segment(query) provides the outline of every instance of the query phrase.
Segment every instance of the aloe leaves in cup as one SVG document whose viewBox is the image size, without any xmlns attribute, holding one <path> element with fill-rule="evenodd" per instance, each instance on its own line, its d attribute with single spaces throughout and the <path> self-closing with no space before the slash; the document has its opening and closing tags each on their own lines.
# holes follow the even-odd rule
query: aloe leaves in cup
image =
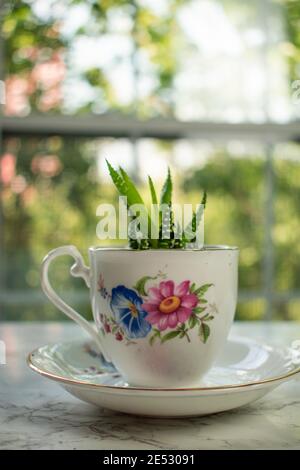
<svg viewBox="0 0 300 470">
<path fill-rule="evenodd" d="M 172 198 L 173 184 L 170 170 L 169 168 L 159 199 L 153 182 L 150 176 L 148 176 L 148 182 L 152 205 L 151 210 L 147 209 L 142 197 L 139 192 L 134 182 L 122 167 L 117 170 L 107 161 L 108 169 L 113 182 L 120 195 L 127 198 L 127 206 L 131 219 L 130 225 L 134 227 L 133 231 L 128 230 L 128 236 L 129 246 L 133 249 L 174 249 L 197 248 L 196 234 L 200 224 L 206 204 L 207 195 L 205 190 L 200 204 L 196 212 L 194 211 L 191 221 L 187 224 L 183 231 L 175 222 L 175 218 L 172 203 Z M 134 225 L 134 222 L 137 217 L 135 213 L 131 213 L 131 207 L 136 205 L 143 206 L 144 210 L 139 215 L 139 219 L 146 221 L 145 225 L 141 224 Z M 147 231 L 143 230 L 141 226 L 147 226 Z M 157 236 L 153 236 L 154 232 Z M 138 231 L 139 236 L 136 236 Z"/>
</svg>

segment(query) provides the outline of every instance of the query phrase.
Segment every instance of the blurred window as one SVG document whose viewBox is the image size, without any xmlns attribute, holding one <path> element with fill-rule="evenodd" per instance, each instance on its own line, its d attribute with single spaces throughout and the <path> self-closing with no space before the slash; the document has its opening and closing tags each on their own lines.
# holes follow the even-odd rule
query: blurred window
<svg viewBox="0 0 300 470">
<path fill-rule="evenodd" d="M 154 2 L 149 0 L 3 0 L 1 4 L 0 83 L 6 94 L 0 119 L 1 142 L 0 169 L 0 316 L 9 320 L 64 319 L 41 294 L 39 284 L 39 269 L 42 257 L 52 248 L 61 244 L 75 243 L 84 252 L 89 245 L 96 244 L 96 207 L 102 201 L 113 201 L 116 197 L 105 168 L 105 158 L 126 168 L 145 191 L 148 172 L 160 185 L 167 165 L 173 168 L 177 200 L 198 202 L 199 194 L 205 186 L 209 195 L 206 217 L 206 243 L 238 244 L 240 248 L 240 294 L 237 318 L 244 320 L 261 319 L 300 319 L 300 266 L 297 262 L 299 235 L 300 119 L 300 100 L 296 85 L 300 77 L 299 59 L 300 49 L 299 29 L 300 3 L 293 0 L 158 0 Z M 64 260 L 58 265 L 54 282 L 64 286 L 65 296 L 80 308 L 88 309 L 88 295 L 79 279 L 71 282 Z"/>
</svg>

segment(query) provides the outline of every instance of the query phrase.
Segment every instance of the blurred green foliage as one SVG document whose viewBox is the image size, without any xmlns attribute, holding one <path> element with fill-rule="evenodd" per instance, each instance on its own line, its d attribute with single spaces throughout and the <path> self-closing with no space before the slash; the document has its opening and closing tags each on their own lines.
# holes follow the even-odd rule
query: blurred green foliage
<svg viewBox="0 0 300 470">
<path fill-rule="evenodd" d="M 209 194 L 207 209 L 205 216 L 205 232 L 206 242 L 214 244 L 220 243 L 235 244 L 239 246 L 240 252 L 239 285 L 241 290 L 260 291 L 263 285 L 264 232 L 265 190 L 264 168 L 266 163 L 262 153 L 257 155 L 253 154 L 245 155 L 241 158 L 232 158 L 231 154 L 224 150 L 215 152 L 203 168 L 191 172 L 186 177 L 183 183 L 184 189 L 189 192 L 201 188 L 205 188 Z M 275 276 L 273 286 L 274 293 L 279 294 L 287 291 L 294 292 L 299 289 L 300 275 L 300 249 L 298 241 L 300 236 L 299 214 L 300 210 L 300 191 L 299 182 L 300 174 L 299 155 L 300 149 L 298 144 L 279 145 L 275 152 L 274 167 L 274 222 L 272 233 L 275 257 Z M 274 319 L 300 319 L 300 312 L 296 313 L 295 301 L 289 302 L 283 295 L 283 300 L 277 299 L 274 303 Z M 245 319 L 257 319 L 262 317 L 264 310 L 264 303 L 262 298 L 258 303 L 256 301 L 239 305 L 238 318 Z M 298 155 L 298 159 L 293 161 L 292 155 Z"/>
<path fill-rule="evenodd" d="M 283 6 L 283 10 L 285 21 L 285 26 L 288 36 L 288 42 L 284 45 L 283 50 L 286 57 L 288 61 L 290 69 L 290 77 L 292 81 L 299 79 L 300 73 L 300 5 L 299 0 L 278 0 Z"/>
<path fill-rule="evenodd" d="M 30 83 L 28 94 L 28 111 L 45 111 L 42 104 L 46 91 L 45 84 L 34 79 L 36 65 L 46 63 L 59 57 L 68 69 L 70 58 L 68 54 L 74 41 L 78 38 L 87 37 L 94 38 L 100 35 L 116 35 L 112 18 L 122 15 L 127 19 L 129 26 L 124 38 L 131 38 L 131 66 L 134 80 L 150 74 L 155 83 L 147 93 L 140 96 L 139 87 L 135 89 L 131 102 L 127 104 L 121 104 L 112 85 L 108 70 L 100 67 L 91 67 L 81 72 L 80 79 L 95 90 L 94 97 L 78 106 L 76 113 L 115 111 L 126 113 L 135 113 L 141 117 L 174 116 L 174 85 L 182 54 L 186 52 L 185 46 L 186 34 L 182 29 L 178 13 L 181 8 L 189 4 L 193 0 L 168 0 L 165 7 L 156 8 L 154 4 L 137 0 L 91 0 L 87 3 L 83 0 L 48 0 L 53 7 L 47 15 L 39 16 L 35 7 L 39 2 L 35 0 L 2 0 L 0 9 L 1 19 L 1 35 L 5 41 L 4 54 L 4 68 L 7 76 L 23 78 Z M 299 78 L 300 48 L 300 0 L 268 0 L 269 4 L 280 7 L 287 39 L 276 46 L 289 65 L 291 81 Z M 78 26 L 70 35 L 62 32 L 59 18 L 53 12 L 60 8 L 72 15 L 72 8 L 82 4 L 89 12 L 89 19 L 86 24 Z M 230 0 L 220 0 L 215 3 L 220 4 L 226 13 L 234 18 L 242 17 L 257 22 L 258 8 L 257 2 Z M 54 104 L 47 109 L 48 113 L 62 112 L 62 101 Z M 100 101 L 95 109 L 95 100 Z M 113 60 L 122 60 L 122 56 Z"/>
<path fill-rule="evenodd" d="M 59 245 L 71 243 L 77 245 L 86 258 L 88 246 L 102 243 L 96 239 L 95 230 L 97 219 L 95 212 L 99 202 L 116 202 L 117 194 L 109 181 L 98 179 L 97 163 L 103 142 L 107 146 L 107 140 L 63 139 L 59 137 L 49 137 L 48 139 L 26 138 L 8 138 L 5 143 L 5 152 L 17 155 L 17 173 L 27 181 L 21 192 L 17 185 L 4 188 L 2 202 L 5 221 L 4 229 L 5 239 L 5 288 L 21 298 L 20 302 L 4 303 L 4 319 L 61 319 L 65 318 L 40 296 L 35 304 L 22 306 L 22 295 L 35 296 L 39 290 L 39 271 L 42 258 L 51 249 Z M 261 319 L 264 313 L 265 305 L 262 289 L 263 284 L 262 271 L 264 252 L 264 223 L 265 193 L 264 168 L 266 164 L 262 148 L 238 157 L 230 152 L 226 146 L 214 146 L 201 165 L 185 172 L 173 165 L 174 183 L 176 191 L 175 202 L 199 202 L 199 190 L 206 189 L 208 193 L 208 201 L 205 216 L 205 242 L 209 244 L 225 244 L 238 245 L 240 250 L 239 286 L 241 291 L 257 292 L 258 298 L 240 303 L 237 313 L 238 319 Z M 300 164 L 291 157 L 299 152 L 299 145 L 284 144 L 275 151 L 275 221 L 273 229 L 273 237 L 275 249 L 275 266 L 274 293 L 284 293 L 288 291 L 296 291 L 299 285 L 300 275 L 299 221 L 300 199 L 299 188 Z M 67 269 L 68 259 L 61 259 L 53 269 L 53 283 L 59 289 L 68 292 L 74 305 L 89 312 L 88 295 L 81 280 L 71 280 Z M 296 300 L 283 299 L 274 303 L 274 314 L 277 319 L 300 319 Z M 59 160 L 55 174 L 50 174 L 46 167 L 37 165 L 54 152 Z M 146 180 L 140 187 L 143 198 L 148 190 Z M 160 142 L 156 140 L 157 152 L 161 153 Z M 195 152 L 199 158 L 203 156 L 200 148 Z M 178 144 L 170 143 L 171 147 Z"/>
<path fill-rule="evenodd" d="M 36 83 L 33 79 L 35 66 L 53 59 L 57 52 L 67 66 L 68 61 L 67 52 L 76 38 L 115 34 L 114 28 L 109 25 L 112 14 L 120 12 L 126 16 L 131 25 L 128 34 L 131 40 L 131 58 L 134 80 L 141 72 L 141 68 L 137 62 L 141 60 L 137 55 L 142 52 L 143 57 L 151 66 L 156 85 L 152 88 L 148 95 L 140 98 L 137 88 L 132 101 L 129 105 L 122 105 L 117 99 L 106 69 L 92 67 L 81 72 L 80 78 L 99 92 L 102 112 L 113 109 L 120 112 L 137 114 L 141 117 L 146 117 L 158 115 L 172 115 L 172 85 L 176 75 L 178 59 L 180 55 L 181 31 L 176 14 L 177 9 L 183 4 L 187 4 L 189 0 L 168 0 L 168 7 L 159 13 L 155 13 L 155 8 L 134 0 L 91 0 L 87 3 L 83 0 L 63 0 L 62 5 L 67 10 L 79 5 L 84 5 L 89 12 L 89 20 L 86 25 L 80 26 L 69 36 L 61 33 L 59 21 L 51 14 L 45 19 L 41 20 L 32 6 L 35 2 L 28 2 L 24 0 L 3 0 L 1 34 L 5 41 L 4 53 L 5 57 L 5 71 L 8 76 L 17 76 L 25 79 L 31 83 L 29 94 L 30 111 L 43 111 L 41 100 L 46 91 L 44 83 Z M 94 111 L 95 100 L 91 99 L 76 110 L 77 114 Z M 58 105 L 46 110 L 51 113 L 60 112 L 62 108 Z M 56 0 L 52 0 L 54 6 L 60 3 Z"/>
<path fill-rule="evenodd" d="M 73 243 L 85 254 L 87 246 L 95 244 L 96 206 L 103 201 L 112 202 L 117 196 L 112 187 L 101 183 L 98 177 L 101 140 L 52 137 L 42 139 L 17 137 L 5 139 L 2 153 L 15 159 L 15 173 L 11 181 L 1 188 L 1 202 L 4 219 L 4 235 L 5 251 L 1 266 L 3 287 L 13 295 L 2 300 L 1 318 L 11 320 L 64 319 L 64 316 L 39 296 L 39 269 L 42 258 L 47 251 L 59 245 Z M 92 67 L 82 72 L 81 79 L 98 91 L 101 98 L 100 112 L 113 111 L 138 114 L 142 118 L 157 116 L 173 116 L 173 93 L 182 45 L 183 34 L 176 14 L 179 8 L 191 0 L 168 0 L 168 8 L 156 13 L 146 2 L 126 0 L 65 0 L 61 3 L 70 8 L 81 3 L 87 5 L 91 14 L 89 23 L 80 27 L 70 36 L 61 34 L 59 21 L 51 14 L 43 19 L 35 13 L 30 0 L 1 0 L 1 34 L 5 42 L 5 79 L 22 79 L 27 85 L 28 106 L 25 113 L 36 112 L 59 113 L 64 112 L 60 98 L 45 110 L 43 103 L 48 91 L 44 82 L 36 79 L 36 66 L 60 59 L 68 67 L 67 52 L 76 38 L 112 33 L 110 18 L 113 11 L 121 11 L 130 21 L 130 35 L 132 47 L 132 68 L 137 80 L 142 68 L 135 62 L 136 55 L 148 58 L 156 84 L 145 97 L 140 98 L 138 89 L 131 103 L 123 105 L 118 100 L 105 69 Z M 263 149 L 260 153 L 250 152 L 239 159 L 225 147 L 213 149 L 204 163 L 184 175 L 182 168 L 174 166 L 177 185 L 182 188 L 181 198 L 186 193 L 191 201 L 198 202 L 198 189 L 208 190 L 208 204 L 206 214 L 206 242 L 234 244 L 241 248 L 240 271 L 240 289 L 260 291 L 262 287 L 262 270 L 264 227 L 264 161 Z M 299 156 L 299 144 L 292 149 L 286 144 L 275 157 L 275 221 L 273 232 L 276 258 L 274 292 L 282 292 L 298 289 L 300 280 L 299 245 L 299 188 L 300 172 L 299 159 L 281 159 L 295 153 Z M 291 81 L 300 77 L 300 0 L 275 0 L 282 5 L 288 36 L 287 41 L 280 46 L 289 66 Z M 89 300 L 80 280 L 70 280 L 64 261 L 57 263 L 53 284 L 74 294 L 74 305 L 89 312 Z M 263 297 L 239 304 L 238 319 L 258 319 L 263 316 L 265 305 Z M 296 300 L 283 300 L 274 304 L 275 318 L 300 319 L 300 302 Z M 255 14 L 255 2 L 232 1 L 221 2 L 228 11 L 244 8 Z M 77 114 L 94 111 L 94 102 L 92 98 L 76 110 Z M 157 151 L 168 145 L 170 155 L 175 144 L 157 142 Z M 59 1 L 53 0 L 53 5 L 58 5 Z M 29 303 L 24 300 L 27 294 Z M 199 162 L 202 156 L 199 150 Z"/>
<path fill-rule="evenodd" d="M 240 287 L 246 289 L 259 290 L 262 284 L 261 271 L 263 236 L 263 221 L 264 194 L 263 189 L 264 179 L 264 161 L 261 155 L 255 158 L 250 155 L 245 155 L 240 159 L 233 159 L 227 150 L 216 152 L 203 168 L 191 172 L 190 176 L 186 176 L 183 185 L 185 191 L 197 190 L 197 188 L 205 188 L 208 194 L 208 201 L 205 216 L 205 239 L 211 244 L 226 244 L 237 245 L 241 248 L 240 259 Z"/>
</svg>

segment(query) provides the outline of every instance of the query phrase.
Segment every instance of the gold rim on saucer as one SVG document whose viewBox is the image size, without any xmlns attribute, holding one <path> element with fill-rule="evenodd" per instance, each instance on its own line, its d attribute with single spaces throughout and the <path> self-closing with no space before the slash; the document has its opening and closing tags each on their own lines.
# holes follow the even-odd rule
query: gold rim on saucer
<svg viewBox="0 0 300 470">
<path fill-rule="evenodd" d="M 116 390 L 143 391 L 163 392 L 198 391 L 216 391 L 230 389 L 238 389 L 250 387 L 254 387 L 258 385 L 263 385 L 280 381 L 290 378 L 300 373 L 300 366 L 294 370 L 278 376 L 267 379 L 244 383 L 245 384 L 226 385 L 207 387 L 170 388 L 159 388 L 126 386 L 119 386 L 100 384 L 94 384 L 89 382 L 76 379 L 68 379 L 58 375 L 43 370 L 33 364 L 32 359 L 34 355 L 38 352 L 39 347 L 27 355 L 27 364 L 33 371 L 43 376 L 56 381 L 71 385 L 84 385 L 93 388 Z"/>
</svg>

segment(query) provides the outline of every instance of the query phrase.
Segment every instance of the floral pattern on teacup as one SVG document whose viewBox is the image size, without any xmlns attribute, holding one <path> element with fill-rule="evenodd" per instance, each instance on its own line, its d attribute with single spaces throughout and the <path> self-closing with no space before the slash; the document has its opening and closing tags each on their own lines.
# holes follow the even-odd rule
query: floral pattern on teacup
<svg viewBox="0 0 300 470">
<path fill-rule="evenodd" d="M 214 285 L 209 283 L 198 286 L 189 280 L 184 280 L 177 284 L 171 279 L 163 280 L 158 283 L 152 283 L 157 279 L 167 277 L 160 272 L 156 277 L 144 276 L 131 289 L 123 285 L 119 285 L 113 288 L 110 295 L 104 285 L 104 276 L 100 274 L 98 289 L 101 296 L 109 302 L 110 315 L 101 314 L 102 334 L 113 334 L 118 342 L 124 340 L 129 344 L 135 343 L 136 339 L 148 337 L 151 346 L 157 341 L 164 342 L 178 338 L 185 338 L 190 343 L 190 331 L 196 328 L 200 339 L 203 343 L 207 342 L 211 332 L 210 322 L 214 319 L 214 315 L 218 313 L 215 304 L 209 304 L 206 298 L 206 293 Z M 146 286 L 151 282 L 151 287 Z"/>
<path fill-rule="evenodd" d="M 128 338 L 141 338 L 146 336 L 151 329 L 151 325 L 147 320 L 147 313 L 143 307 L 143 300 L 133 289 L 129 289 L 122 285 L 120 285 L 112 289 L 110 306 L 117 324 L 121 325 Z"/>
<path fill-rule="evenodd" d="M 197 306 L 198 302 L 198 298 L 197 295 L 189 292 L 190 281 L 186 280 L 176 286 L 172 280 L 160 282 L 159 287 L 150 287 L 148 297 L 142 306 L 148 313 L 146 320 L 152 325 L 157 325 L 158 330 L 163 331 L 168 328 L 175 328 L 178 324 L 182 324 L 186 322 L 193 312 L 193 308 Z"/>
</svg>

